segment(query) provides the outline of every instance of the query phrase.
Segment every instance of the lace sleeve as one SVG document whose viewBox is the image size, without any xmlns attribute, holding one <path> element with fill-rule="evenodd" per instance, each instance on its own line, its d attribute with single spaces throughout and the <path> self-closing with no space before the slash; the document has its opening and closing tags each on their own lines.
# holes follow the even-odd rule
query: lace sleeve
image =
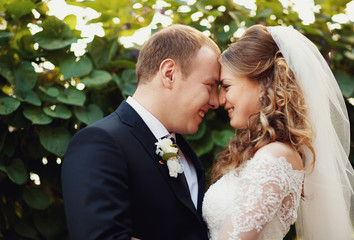
<svg viewBox="0 0 354 240">
<path fill-rule="evenodd" d="M 286 201 L 289 209 L 292 201 L 284 199 L 289 193 L 289 171 L 293 171 L 291 164 L 287 162 L 285 158 L 278 158 L 257 154 L 254 158 L 250 160 L 240 174 L 238 187 L 236 191 L 233 208 L 230 215 L 226 217 L 218 239 L 257 239 L 261 233 L 261 231 L 269 221 L 271 221 L 275 214 L 280 208 L 283 202 Z"/>
</svg>

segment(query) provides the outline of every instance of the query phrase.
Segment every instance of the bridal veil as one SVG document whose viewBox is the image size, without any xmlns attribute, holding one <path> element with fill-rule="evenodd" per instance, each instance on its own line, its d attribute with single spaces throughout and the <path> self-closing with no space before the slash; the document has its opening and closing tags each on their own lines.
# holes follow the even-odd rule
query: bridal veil
<svg viewBox="0 0 354 240">
<path fill-rule="evenodd" d="M 353 227 L 351 221 L 353 216 L 350 204 L 353 200 L 354 172 L 348 158 L 350 147 L 350 126 L 347 111 L 344 100 L 336 80 L 327 63 L 315 45 L 301 33 L 290 27 L 277 26 L 267 28 L 268 32 L 271 34 L 283 56 L 296 77 L 303 91 L 306 103 L 309 107 L 308 116 L 313 126 L 315 134 L 313 145 L 316 156 L 315 166 L 307 168 L 304 183 L 304 197 L 301 201 L 296 222 L 297 238 L 307 240 L 329 240 L 338 239 L 342 240 L 353 239 Z M 305 156 L 305 164 L 309 165 L 313 159 L 311 151 L 306 151 Z"/>
</svg>

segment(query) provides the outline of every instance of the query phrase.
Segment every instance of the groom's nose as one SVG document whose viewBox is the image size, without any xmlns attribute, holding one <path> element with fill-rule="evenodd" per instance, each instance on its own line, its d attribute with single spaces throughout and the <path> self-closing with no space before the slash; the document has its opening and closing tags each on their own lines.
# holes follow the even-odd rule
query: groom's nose
<svg viewBox="0 0 354 240">
<path fill-rule="evenodd" d="M 209 100 L 209 104 L 212 109 L 217 109 L 219 106 L 219 101 L 218 96 L 216 90 L 214 91 L 216 92 L 212 92 L 212 94 L 210 96 Z"/>
</svg>

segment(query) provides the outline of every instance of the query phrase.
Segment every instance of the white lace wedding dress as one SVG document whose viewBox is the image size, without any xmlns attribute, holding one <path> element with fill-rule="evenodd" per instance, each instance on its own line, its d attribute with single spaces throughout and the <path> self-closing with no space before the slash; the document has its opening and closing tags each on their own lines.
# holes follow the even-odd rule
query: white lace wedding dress
<svg viewBox="0 0 354 240">
<path fill-rule="evenodd" d="M 221 178 L 209 188 L 205 195 L 203 203 L 203 216 L 208 226 L 211 240 L 217 240 L 221 234 L 221 229 L 223 229 L 228 237 L 222 239 L 235 240 L 241 239 L 240 234 L 244 236 L 248 234 L 257 234 L 257 239 L 268 240 L 279 240 L 283 238 L 289 230 L 290 225 L 294 223 L 297 217 L 297 211 L 300 200 L 304 175 L 304 170 L 294 170 L 291 165 L 284 157 L 276 158 L 270 153 L 264 150 L 260 150 L 252 159 L 248 161 L 241 167 L 228 173 Z"/>
</svg>

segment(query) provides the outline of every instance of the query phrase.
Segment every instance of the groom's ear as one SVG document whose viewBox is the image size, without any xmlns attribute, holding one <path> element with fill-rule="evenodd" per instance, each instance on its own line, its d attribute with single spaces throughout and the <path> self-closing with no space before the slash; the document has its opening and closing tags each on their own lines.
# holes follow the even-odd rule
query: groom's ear
<svg viewBox="0 0 354 240">
<path fill-rule="evenodd" d="M 162 61 L 159 68 L 159 72 L 163 86 L 168 88 L 171 89 L 172 89 L 173 84 L 175 81 L 174 76 L 176 72 L 176 68 L 177 66 L 174 60 L 170 59 L 166 59 Z"/>
</svg>

